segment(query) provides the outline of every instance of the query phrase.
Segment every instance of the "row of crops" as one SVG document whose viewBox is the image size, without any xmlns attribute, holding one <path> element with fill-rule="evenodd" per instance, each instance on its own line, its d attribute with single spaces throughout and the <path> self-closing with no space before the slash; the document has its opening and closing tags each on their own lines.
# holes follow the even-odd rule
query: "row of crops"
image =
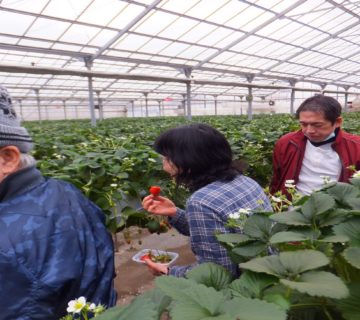
<svg viewBox="0 0 360 320">
<path fill-rule="evenodd" d="M 91 127 L 88 121 L 57 121 L 30 122 L 25 124 L 31 133 L 36 144 L 34 155 L 38 162 L 38 166 L 44 175 L 66 180 L 74 184 L 103 209 L 107 216 L 107 226 L 114 233 L 132 225 L 145 226 L 150 218 L 141 210 L 141 198 L 148 193 L 149 185 L 160 185 L 166 195 L 170 196 L 179 206 L 183 205 L 186 194 L 186 190 L 175 188 L 173 182 L 163 173 L 159 156 L 152 149 L 152 145 L 156 137 L 163 131 L 171 127 L 187 123 L 186 118 L 112 119 L 99 122 L 97 127 Z M 264 188 L 268 185 L 271 174 L 271 160 L 274 143 L 282 134 L 298 129 L 297 121 L 291 115 L 257 115 L 251 122 L 244 116 L 204 117 L 193 118 L 193 121 L 207 123 L 215 127 L 225 134 L 232 146 L 236 159 L 247 161 L 248 167 L 245 173 L 256 179 Z M 345 114 L 344 128 L 349 132 L 360 133 L 360 115 L 356 113 Z"/>
</svg>

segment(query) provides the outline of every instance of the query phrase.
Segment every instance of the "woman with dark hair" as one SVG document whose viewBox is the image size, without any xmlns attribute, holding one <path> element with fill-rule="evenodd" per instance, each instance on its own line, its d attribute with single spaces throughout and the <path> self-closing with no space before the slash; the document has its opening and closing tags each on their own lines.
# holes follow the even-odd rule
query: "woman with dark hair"
<svg viewBox="0 0 360 320">
<path fill-rule="evenodd" d="M 255 181 L 241 174 L 241 170 L 234 164 L 232 150 L 227 140 L 220 132 L 208 125 L 202 124 L 194 124 L 177 127 L 164 132 L 156 139 L 154 148 L 163 158 L 163 168 L 178 184 L 188 187 L 192 194 L 187 201 L 185 210 L 177 208 L 173 202 L 165 197 L 150 195 L 143 199 L 143 208 L 154 215 L 168 216 L 170 224 L 182 234 L 190 237 L 191 247 L 198 264 L 206 262 L 213 262 L 223 266 L 236 276 L 239 272 L 237 265 L 231 261 L 225 248 L 221 246 L 216 239 L 215 234 L 231 232 L 225 226 L 231 214 L 238 213 L 240 209 L 255 211 L 271 211 L 271 206 L 269 201 L 262 189 Z M 154 273 L 171 275 L 181 277 L 195 265 L 169 267 L 147 260 L 147 264 Z"/>
</svg>

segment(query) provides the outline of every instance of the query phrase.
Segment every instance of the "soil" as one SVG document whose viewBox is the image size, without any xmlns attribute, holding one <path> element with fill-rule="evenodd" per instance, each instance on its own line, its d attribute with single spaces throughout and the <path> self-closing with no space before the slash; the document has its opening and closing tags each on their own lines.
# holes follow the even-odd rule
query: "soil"
<svg viewBox="0 0 360 320">
<path fill-rule="evenodd" d="M 190 248 L 188 237 L 182 236 L 173 229 L 169 230 L 167 233 L 159 234 L 150 234 L 143 229 L 141 234 L 137 228 L 131 228 L 131 243 L 127 245 L 121 233 L 117 234 L 116 238 L 118 249 L 115 255 L 115 263 L 117 275 L 115 279 L 115 285 L 118 295 L 117 305 L 121 305 L 128 304 L 136 296 L 153 288 L 155 276 L 149 271 L 146 265 L 133 261 L 132 258 L 137 252 L 143 249 L 157 249 L 179 253 L 179 258 L 173 263 L 176 265 L 186 265 L 194 262 L 195 258 Z"/>
</svg>

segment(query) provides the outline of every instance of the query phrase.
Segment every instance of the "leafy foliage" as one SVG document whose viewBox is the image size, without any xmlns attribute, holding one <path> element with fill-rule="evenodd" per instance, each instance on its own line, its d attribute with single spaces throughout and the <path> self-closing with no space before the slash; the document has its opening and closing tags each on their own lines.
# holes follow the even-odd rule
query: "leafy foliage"
<svg viewBox="0 0 360 320">
<path fill-rule="evenodd" d="M 259 213 L 249 217 L 244 226 L 244 234 L 231 234 L 217 235 L 218 239 L 232 255 L 236 251 L 243 261 L 239 265 L 243 272 L 239 278 L 233 279 L 227 270 L 220 266 L 210 263 L 202 264 L 188 272 L 187 278 L 161 277 L 156 280 L 156 286 L 172 302 L 161 312 L 152 319 L 159 319 L 164 312 L 168 312 L 171 319 L 189 319 L 193 320 L 208 319 L 247 319 L 251 320 L 278 319 L 300 320 L 315 319 L 357 320 L 360 315 L 359 299 L 360 287 L 360 238 L 359 232 L 360 215 L 350 205 L 354 199 L 360 198 L 360 184 L 354 184 L 350 187 L 344 184 L 331 184 L 312 194 L 289 212 L 273 214 Z"/>
<path fill-rule="evenodd" d="M 98 320 L 133 319 L 155 320 L 166 314 L 172 319 L 200 320 L 211 319 L 226 320 L 245 319 L 249 320 L 282 319 L 297 320 L 324 319 L 351 320 L 360 318 L 360 266 L 359 258 L 360 236 L 360 178 L 352 178 L 351 185 L 341 183 L 329 184 L 321 190 L 299 200 L 296 205 L 287 212 L 274 214 L 257 212 L 244 223 L 244 234 L 216 235 L 234 261 L 240 264 L 243 271 L 239 278 L 234 280 L 224 268 L 211 264 L 202 264 L 189 272 L 186 279 L 163 277 L 156 279 L 156 289 L 138 297 L 129 306 L 112 308 L 99 316 Z M 157 119 L 146 119 L 104 120 L 95 129 L 83 121 L 30 123 L 26 124 L 36 143 L 34 155 L 42 172 L 46 175 L 69 181 L 78 187 L 106 212 L 108 228 L 113 232 L 124 231 L 131 225 L 146 227 L 151 219 L 141 208 L 141 198 L 147 194 L 150 185 L 157 185 L 181 207 L 188 194 L 185 189 L 176 187 L 162 171 L 160 159 L 151 146 L 158 134 L 167 129 L 186 122 L 186 120 L 177 118 Z M 230 142 L 236 159 L 248 162 L 245 172 L 265 187 L 270 181 L 272 152 L 275 141 L 283 134 L 299 127 L 290 115 L 257 116 L 251 123 L 244 117 L 194 117 L 194 121 L 208 123 L 223 132 Z M 353 133 L 360 134 L 360 122 L 357 114 L 345 115 L 346 120 L 344 128 Z"/>
<path fill-rule="evenodd" d="M 113 233 L 124 230 L 133 225 L 145 227 L 149 219 L 147 213 L 141 211 L 141 200 L 147 193 L 150 185 L 159 185 L 166 195 L 172 198 L 179 207 L 184 205 L 188 193 L 185 189 L 176 187 L 163 171 L 159 157 L 152 149 L 152 145 L 158 135 L 168 128 L 187 123 L 185 118 L 170 118 L 132 119 L 109 119 L 98 122 L 97 127 L 92 127 L 88 120 L 28 122 L 24 124 L 30 132 L 36 144 L 34 155 L 38 162 L 38 167 L 45 175 L 69 181 L 78 187 L 92 200 L 102 208 L 107 215 L 107 226 Z M 207 123 L 219 129 L 228 139 L 234 152 L 235 159 L 248 163 L 245 172 L 265 187 L 269 184 L 272 171 L 271 167 L 273 146 L 279 137 L 285 133 L 299 128 L 297 122 L 291 115 L 256 115 L 251 122 L 244 116 L 202 117 L 194 117 L 192 121 Z M 358 119 L 354 113 L 346 116 L 345 128 L 354 133 L 360 133 L 360 127 Z M 360 209 L 360 201 L 356 207 Z"/>
</svg>

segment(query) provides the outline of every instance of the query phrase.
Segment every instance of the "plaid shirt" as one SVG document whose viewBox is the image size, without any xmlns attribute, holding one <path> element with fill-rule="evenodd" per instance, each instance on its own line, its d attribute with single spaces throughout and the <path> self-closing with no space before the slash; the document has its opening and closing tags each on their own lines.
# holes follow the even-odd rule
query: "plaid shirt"
<svg viewBox="0 0 360 320">
<path fill-rule="evenodd" d="M 230 260 L 226 249 L 216 240 L 215 233 L 230 233 L 229 229 L 225 227 L 230 214 L 236 212 L 241 208 L 246 209 L 268 211 L 272 211 L 270 202 L 260 186 L 253 179 L 239 174 L 232 182 L 214 182 L 194 192 L 187 201 L 185 210 L 178 209 L 176 216 L 169 219 L 170 223 L 174 227 L 182 234 L 190 237 L 191 247 L 193 252 L 197 260 L 196 264 L 184 266 L 173 266 L 169 268 L 169 274 L 178 277 L 184 276 L 186 272 L 198 264 L 208 262 L 212 262 L 223 266 L 235 275 L 239 274 L 238 266 Z M 262 205 L 258 203 L 262 201 Z"/>
</svg>

